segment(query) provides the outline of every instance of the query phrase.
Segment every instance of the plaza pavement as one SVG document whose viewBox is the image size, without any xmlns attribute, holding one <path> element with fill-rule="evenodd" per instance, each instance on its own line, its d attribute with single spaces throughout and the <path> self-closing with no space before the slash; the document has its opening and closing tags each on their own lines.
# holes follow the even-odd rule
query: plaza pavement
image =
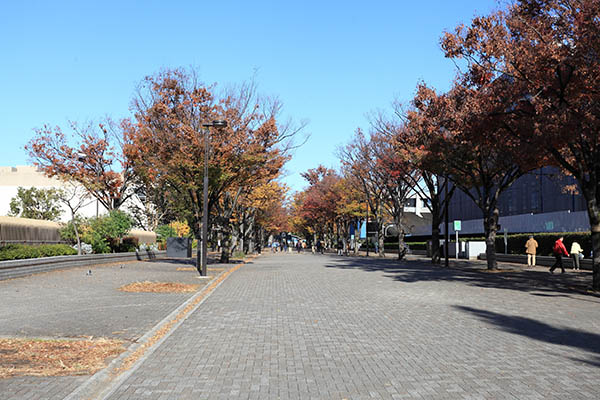
<svg viewBox="0 0 600 400">
<path fill-rule="evenodd" d="M 105 398 L 114 399 L 493 399 L 595 399 L 600 391 L 600 298 L 571 290 L 569 280 L 582 280 L 569 273 L 564 276 L 550 276 L 543 270 L 491 274 L 474 271 L 469 264 L 457 264 L 451 269 L 435 267 L 421 260 L 404 262 L 386 259 L 286 254 L 265 254 L 232 274 L 156 348 L 106 388 Z M 83 383 L 86 377 L 66 377 L 64 385 L 71 389 Z M 25 391 L 29 398 L 38 398 L 39 392 Z"/>
</svg>

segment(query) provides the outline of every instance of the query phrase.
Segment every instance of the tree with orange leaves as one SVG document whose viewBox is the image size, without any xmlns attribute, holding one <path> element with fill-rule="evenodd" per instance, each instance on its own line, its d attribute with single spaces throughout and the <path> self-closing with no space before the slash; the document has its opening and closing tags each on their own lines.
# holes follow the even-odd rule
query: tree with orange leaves
<svg viewBox="0 0 600 400">
<path fill-rule="evenodd" d="M 440 226 L 443 221 L 445 203 L 451 200 L 455 185 L 450 188 L 447 196 L 443 195 L 447 181 L 443 178 L 444 172 L 443 164 L 438 157 L 432 157 L 426 150 L 435 139 L 438 128 L 430 116 L 426 115 L 418 109 L 427 109 L 429 93 L 427 87 L 423 84 L 418 87 L 417 94 L 408 108 L 398 101 L 393 102 L 393 114 L 389 116 L 383 113 L 378 113 L 371 122 L 375 130 L 390 137 L 390 142 L 396 157 L 404 162 L 395 164 L 405 172 L 399 175 L 417 196 L 424 200 L 425 207 L 429 210 L 432 218 L 431 228 L 432 260 L 435 264 L 440 262 L 441 253 L 440 242 Z"/>
<path fill-rule="evenodd" d="M 336 232 L 335 228 L 337 216 L 336 209 L 340 200 L 340 194 L 336 187 L 340 178 L 336 172 L 321 165 L 302 174 L 310 186 L 305 191 L 299 211 L 300 215 L 310 227 L 313 233 L 312 242 L 319 240 L 324 241 L 327 247 L 331 247 L 333 242 L 333 237 Z"/>
<path fill-rule="evenodd" d="M 600 76 L 600 4 L 597 0 L 517 0 L 505 9 L 488 15 L 474 18 L 469 26 L 459 25 L 453 33 L 446 33 L 441 43 L 447 57 L 467 60 L 466 76 L 472 81 L 494 80 L 502 77 L 510 82 L 510 90 L 504 94 L 510 98 L 511 106 L 497 111 L 505 120 L 506 136 L 523 146 L 535 148 L 536 153 L 548 163 L 559 166 L 576 178 L 587 204 L 594 253 L 593 288 L 600 291 L 600 92 L 598 88 Z"/>
<path fill-rule="evenodd" d="M 531 149 L 518 145 L 507 137 L 503 118 L 499 118 L 494 111 L 508 106 L 504 97 L 500 95 L 510 83 L 502 80 L 475 83 L 464 80 L 458 81 L 447 94 L 439 95 L 425 86 L 420 87 L 416 105 L 421 117 L 433 125 L 430 131 L 432 139 L 425 150 L 429 159 L 437 160 L 436 164 L 431 165 L 434 173 L 444 171 L 455 186 L 459 188 L 472 199 L 482 212 L 486 239 L 486 254 L 488 269 L 497 269 L 495 239 L 498 226 L 499 211 L 497 204 L 500 194 L 522 175 L 538 166 L 540 161 Z"/>
<path fill-rule="evenodd" d="M 197 239 L 201 239 L 201 218 L 204 210 L 211 216 L 208 223 L 217 225 L 223 238 L 221 261 L 228 262 L 231 234 L 231 217 L 241 194 L 247 188 L 275 177 L 287 160 L 292 137 L 298 131 L 277 123 L 276 118 L 281 106 L 278 102 L 258 96 L 254 84 L 244 84 L 221 95 L 216 94 L 214 87 L 201 84 L 193 72 L 174 70 L 163 72 L 145 79 L 133 103 L 136 114 L 136 121 L 130 125 L 127 134 L 129 145 L 125 147 L 127 156 L 134 162 L 137 173 L 147 181 L 159 183 L 169 195 L 170 204 L 177 215 L 187 220 Z M 202 205 L 204 152 L 205 140 L 210 143 L 208 204 Z M 214 120 L 225 120 L 228 124 L 226 128 L 205 130 L 202 125 Z"/>
<path fill-rule="evenodd" d="M 60 127 L 52 128 L 48 126 L 36 130 L 36 135 L 25 147 L 36 166 L 47 176 L 78 182 L 109 211 L 117 209 L 133 196 L 138 185 L 130 160 L 123 154 L 122 147 L 124 143 L 123 126 L 127 125 L 126 120 L 120 127 L 109 121 L 104 124 L 99 124 L 96 128 L 91 124 L 82 127 L 75 123 L 71 123 L 72 135 L 66 135 Z M 78 143 L 73 146 L 69 145 L 73 138 Z"/>
<path fill-rule="evenodd" d="M 233 230 L 234 236 L 232 247 L 237 247 L 239 251 L 246 253 L 253 250 L 256 242 L 262 247 L 264 241 L 265 235 L 274 234 L 289 230 L 286 206 L 285 207 L 288 187 L 276 180 L 272 180 L 250 188 L 240 197 L 232 219 L 236 222 Z"/>
<path fill-rule="evenodd" d="M 344 174 L 353 176 L 359 184 L 359 186 L 369 206 L 370 211 L 374 217 L 374 221 L 376 225 L 376 241 L 378 245 L 378 253 L 380 257 L 385 257 L 384 242 L 384 203 L 386 195 L 386 183 L 382 175 L 377 170 L 377 159 L 374 148 L 371 141 L 365 135 L 361 129 L 357 129 L 356 133 L 350 143 L 339 149 L 339 156 Z"/>
<path fill-rule="evenodd" d="M 348 175 L 343 175 L 336 183 L 334 189 L 339 195 L 339 199 L 335 209 L 337 226 L 337 231 L 342 241 L 342 251 L 347 255 L 350 249 L 350 243 L 347 242 L 350 237 L 350 225 L 357 226 L 359 221 L 363 219 L 366 213 L 366 206 L 364 200 L 364 195 L 359 188 L 361 188 L 355 177 Z M 358 250 L 357 241 L 354 241 L 354 248 L 355 254 Z"/>
</svg>

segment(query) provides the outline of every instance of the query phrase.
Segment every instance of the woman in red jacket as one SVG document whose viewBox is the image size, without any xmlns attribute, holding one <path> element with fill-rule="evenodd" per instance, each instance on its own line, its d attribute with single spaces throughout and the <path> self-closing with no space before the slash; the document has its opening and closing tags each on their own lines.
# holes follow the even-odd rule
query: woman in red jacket
<svg viewBox="0 0 600 400">
<path fill-rule="evenodd" d="M 569 255 L 563 243 L 564 237 L 561 236 L 554 244 L 553 252 L 556 260 L 552 267 L 551 267 L 549 271 L 552 275 L 555 268 L 560 267 L 562 272 L 560 273 L 564 273 L 565 271 L 562 260 L 563 255 L 568 257 Z"/>
</svg>

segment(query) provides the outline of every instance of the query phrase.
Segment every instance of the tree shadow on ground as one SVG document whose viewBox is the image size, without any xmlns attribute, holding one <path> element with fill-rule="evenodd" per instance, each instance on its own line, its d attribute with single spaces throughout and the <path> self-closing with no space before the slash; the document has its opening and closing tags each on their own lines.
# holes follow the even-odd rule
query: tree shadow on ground
<svg viewBox="0 0 600 400">
<path fill-rule="evenodd" d="M 498 313 L 470 307 L 456 305 L 454 308 L 462 312 L 471 314 L 479 319 L 504 331 L 509 333 L 527 337 L 531 339 L 548 343 L 572 347 L 594 354 L 590 360 L 571 358 L 571 360 L 576 361 L 583 362 L 596 367 L 600 367 L 600 334 L 592 333 L 567 327 L 557 327 L 529 318 L 518 316 L 505 315 Z"/>
<path fill-rule="evenodd" d="M 164 263 L 178 265 L 183 265 L 196 266 L 196 258 L 164 258 L 152 260 L 146 260 L 147 262 Z M 208 258 L 207 263 L 209 265 L 218 265 L 216 264 L 226 265 L 223 263 L 221 263 L 219 259 Z M 228 264 L 238 264 L 244 260 L 238 259 L 230 259 Z"/>
<path fill-rule="evenodd" d="M 429 282 L 458 282 L 477 287 L 512 290 L 527 292 L 535 296 L 558 297 L 572 297 L 576 293 L 578 300 L 593 302 L 600 304 L 600 297 L 596 294 L 586 291 L 588 284 L 579 274 L 550 275 L 546 272 L 529 270 L 513 271 L 506 270 L 492 273 L 480 268 L 447 268 L 416 260 L 402 260 L 357 258 L 331 257 L 335 262 L 326 263 L 327 268 L 350 269 L 358 269 L 370 272 L 382 272 L 384 276 L 397 281 L 406 283 Z M 580 297 L 581 293 L 587 297 Z"/>
</svg>

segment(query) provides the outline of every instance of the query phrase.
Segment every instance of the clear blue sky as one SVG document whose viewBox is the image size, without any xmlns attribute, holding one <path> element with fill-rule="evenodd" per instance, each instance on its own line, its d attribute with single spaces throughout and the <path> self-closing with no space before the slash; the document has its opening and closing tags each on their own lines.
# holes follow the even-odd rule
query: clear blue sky
<svg viewBox="0 0 600 400">
<path fill-rule="evenodd" d="M 257 70 L 257 82 L 262 93 L 278 96 L 284 104 L 286 115 L 298 120 L 309 120 L 306 130 L 312 137 L 287 166 L 288 175 L 284 180 L 296 191 L 304 185 L 299 173 L 320 164 L 336 168 L 335 148 L 347 141 L 357 127 L 367 127 L 366 113 L 376 109 L 385 109 L 395 97 L 407 101 L 411 99 L 418 81 L 423 80 L 441 90 L 446 90 L 454 76 L 454 64 L 444 58 L 438 41 L 444 30 L 451 30 L 461 22 L 468 23 L 475 14 L 486 13 L 497 7 L 495 0 L 417 1 L 213 1 L 23 1 L 3 2 L 0 12 L 0 108 L 1 166 L 28 164 L 23 146 L 33 135 L 33 128 L 47 124 L 66 127 L 68 119 L 83 122 L 109 116 L 115 119 L 129 116 L 129 105 L 135 85 L 145 76 L 167 68 L 196 66 L 203 82 L 224 85 L 250 79 Z"/>
</svg>

